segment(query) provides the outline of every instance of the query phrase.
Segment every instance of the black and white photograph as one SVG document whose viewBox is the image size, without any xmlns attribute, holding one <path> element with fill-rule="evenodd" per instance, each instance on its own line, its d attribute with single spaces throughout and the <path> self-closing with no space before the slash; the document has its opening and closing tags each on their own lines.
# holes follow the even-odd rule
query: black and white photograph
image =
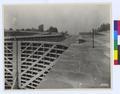
<svg viewBox="0 0 120 94">
<path fill-rule="evenodd" d="M 2 6 L 3 10 L 4 34 L 4 86 L 5 90 L 20 89 L 20 90 L 35 89 L 100 89 L 102 88 L 107 89 L 111 89 L 111 58 L 110 49 L 111 40 L 110 42 L 111 34 L 111 4 L 107 3 L 71 3 L 59 4 L 54 4 L 11 4 L 7 4 Z"/>
</svg>

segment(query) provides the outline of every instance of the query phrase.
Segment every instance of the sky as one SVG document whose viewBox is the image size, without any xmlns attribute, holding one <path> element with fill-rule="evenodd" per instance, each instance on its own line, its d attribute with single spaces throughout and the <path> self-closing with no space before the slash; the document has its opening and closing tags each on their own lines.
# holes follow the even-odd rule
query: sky
<svg viewBox="0 0 120 94">
<path fill-rule="evenodd" d="M 3 8 L 4 15 L 3 16 L 4 21 L 3 19 L 4 27 L 5 29 L 14 28 L 14 29 L 19 28 L 19 29 L 24 28 L 38 28 L 39 25 L 44 24 L 45 30 L 46 30 L 51 26 L 57 27 L 59 32 L 64 31 L 68 31 L 68 33 L 73 34 L 77 34 L 80 32 L 88 32 L 92 30 L 92 28 L 96 28 L 100 26 L 103 23 L 110 23 L 110 17 L 111 13 L 110 6 L 109 4 L 41 4 L 27 5 L 23 4 L 25 5 L 4 5 Z"/>
</svg>

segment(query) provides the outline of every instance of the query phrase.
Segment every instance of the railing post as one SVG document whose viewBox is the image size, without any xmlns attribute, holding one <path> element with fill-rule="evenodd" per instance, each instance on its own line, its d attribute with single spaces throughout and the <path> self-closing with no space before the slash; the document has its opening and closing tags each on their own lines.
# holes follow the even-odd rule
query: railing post
<svg viewBox="0 0 120 94">
<path fill-rule="evenodd" d="M 13 87 L 16 89 L 20 89 L 20 84 L 21 86 L 20 81 L 20 77 L 19 79 L 20 71 L 20 64 L 19 66 L 20 62 L 20 46 L 21 48 L 20 43 L 19 41 L 15 39 L 13 47 L 14 49 L 13 48 L 14 54 L 13 52 L 15 60 L 14 68 L 15 72 L 14 73 L 16 82 L 15 80 L 14 83 L 15 86 Z"/>
<path fill-rule="evenodd" d="M 21 87 L 21 41 L 18 41 L 17 44 L 18 48 L 17 46 L 18 50 L 18 55 L 17 53 L 18 59 L 17 57 L 18 61 L 17 64 L 18 62 L 18 73 L 17 71 L 18 75 L 17 74 L 18 78 L 18 89 L 22 88 Z"/>
<path fill-rule="evenodd" d="M 16 67 L 18 66 L 17 63 L 17 41 L 15 41 L 17 40 L 13 41 L 13 61 L 14 59 L 13 68 L 13 79 L 14 77 L 13 81 L 14 79 L 13 84 L 12 88 L 18 89 L 16 88 L 18 88 L 17 84 L 18 86 L 17 79 L 17 74 L 18 76 L 17 72 L 18 68 Z M 15 80 L 16 80 L 16 81 L 15 82 Z"/>
</svg>

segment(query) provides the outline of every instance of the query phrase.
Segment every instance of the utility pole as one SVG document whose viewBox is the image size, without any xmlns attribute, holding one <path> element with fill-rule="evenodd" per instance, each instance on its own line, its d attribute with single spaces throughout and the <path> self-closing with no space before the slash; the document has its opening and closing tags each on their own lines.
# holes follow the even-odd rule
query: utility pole
<svg viewBox="0 0 120 94">
<path fill-rule="evenodd" d="M 93 47 L 92 45 L 93 49 L 95 46 L 94 45 L 94 41 L 95 29 L 92 29 L 92 41 Z"/>
</svg>

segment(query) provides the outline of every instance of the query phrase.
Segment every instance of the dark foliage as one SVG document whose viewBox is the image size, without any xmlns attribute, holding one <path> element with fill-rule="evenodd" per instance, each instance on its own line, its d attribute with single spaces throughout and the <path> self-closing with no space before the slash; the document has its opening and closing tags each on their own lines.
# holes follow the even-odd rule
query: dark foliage
<svg viewBox="0 0 120 94">
<path fill-rule="evenodd" d="M 52 27 L 52 25 L 47 31 L 51 33 L 54 33 L 52 32 L 57 33 L 58 33 L 58 29 L 56 27 Z"/>
<path fill-rule="evenodd" d="M 110 30 L 110 24 L 108 23 L 106 24 L 101 24 L 100 28 L 99 26 L 97 30 L 99 32 L 107 31 Z"/>
<path fill-rule="evenodd" d="M 45 31 L 44 30 L 44 25 L 42 24 L 38 26 L 38 30 L 41 32 Z"/>
</svg>

